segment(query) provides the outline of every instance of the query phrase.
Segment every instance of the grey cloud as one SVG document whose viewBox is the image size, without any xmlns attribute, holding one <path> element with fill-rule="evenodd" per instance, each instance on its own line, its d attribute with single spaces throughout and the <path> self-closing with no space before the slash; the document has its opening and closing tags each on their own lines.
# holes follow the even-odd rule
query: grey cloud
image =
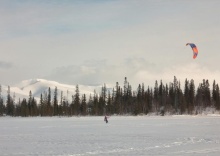
<svg viewBox="0 0 220 156">
<path fill-rule="evenodd" d="M 66 82 L 70 84 L 77 84 L 94 85 L 100 83 L 100 81 L 102 78 L 103 71 L 104 71 L 106 67 L 105 62 L 104 60 L 99 60 L 95 61 L 93 60 L 89 60 L 84 63 L 79 65 L 73 65 L 58 67 L 55 69 L 54 70 L 51 75 L 47 76 L 47 78 L 55 80 L 61 82 Z"/>
<path fill-rule="evenodd" d="M 145 59 L 146 58 L 136 57 L 132 57 L 134 58 L 129 58 L 125 59 L 125 66 L 127 66 L 127 68 L 132 69 L 135 71 L 143 70 L 154 71 L 158 71 L 158 65 L 150 61 Z"/>
<path fill-rule="evenodd" d="M 153 69 L 155 65 L 141 58 L 127 58 L 129 59 L 125 59 L 118 63 L 116 62 L 108 62 L 107 60 L 103 59 L 97 60 L 88 60 L 78 65 L 73 65 L 58 67 L 54 70 L 52 74 L 45 78 L 61 82 L 66 82 L 70 84 L 96 85 L 100 85 L 104 83 L 110 84 L 113 85 L 117 82 L 119 82 L 119 84 L 123 84 L 124 78 L 125 77 L 126 77 L 133 82 L 135 81 L 135 74 L 136 76 L 139 70 L 146 71 L 148 67 L 149 68 Z"/>
</svg>

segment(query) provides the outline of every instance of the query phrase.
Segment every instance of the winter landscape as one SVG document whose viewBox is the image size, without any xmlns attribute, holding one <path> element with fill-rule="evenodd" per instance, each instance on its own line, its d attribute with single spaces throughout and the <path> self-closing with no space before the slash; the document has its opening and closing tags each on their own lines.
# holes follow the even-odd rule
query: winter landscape
<svg viewBox="0 0 220 156">
<path fill-rule="evenodd" d="M 166 116 L 162 117 L 154 116 L 110 116 L 108 125 L 103 121 L 103 117 L 37 117 L 23 118 L 1 117 L 0 120 L 0 152 L 1 156 L 70 156 L 90 156 L 94 155 L 98 156 L 109 155 L 120 156 L 124 155 L 129 156 L 140 155 L 171 156 L 218 156 L 220 152 L 220 137 L 219 133 L 220 127 L 220 116 L 209 115 L 205 116 Z"/>
<path fill-rule="evenodd" d="M 220 71 L 219 64 L 220 8 L 219 0 L 132 0 L 84 0 L 80 1 L 72 0 L 0 0 L 0 141 L 0 156 L 111 156 L 134 156 L 138 155 L 167 156 L 220 156 Z"/>
</svg>

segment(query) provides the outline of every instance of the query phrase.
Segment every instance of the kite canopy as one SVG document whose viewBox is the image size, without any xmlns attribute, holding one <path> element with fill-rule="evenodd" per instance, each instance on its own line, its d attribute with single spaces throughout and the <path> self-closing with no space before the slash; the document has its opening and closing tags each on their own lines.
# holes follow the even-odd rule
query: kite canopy
<svg viewBox="0 0 220 156">
<path fill-rule="evenodd" d="M 186 46 L 189 45 L 190 45 L 193 51 L 193 59 L 195 59 L 196 58 L 198 54 L 198 50 L 195 44 L 191 43 L 187 43 Z"/>
</svg>

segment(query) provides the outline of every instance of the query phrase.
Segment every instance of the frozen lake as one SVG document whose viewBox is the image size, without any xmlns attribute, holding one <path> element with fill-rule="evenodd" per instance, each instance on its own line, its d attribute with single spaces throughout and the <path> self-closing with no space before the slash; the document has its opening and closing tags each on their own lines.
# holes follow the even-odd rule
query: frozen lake
<svg viewBox="0 0 220 156">
<path fill-rule="evenodd" d="M 167 116 L 163 117 L 141 116 L 134 117 L 130 116 L 127 117 L 113 116 L 109 118 L 109 123 L 107 124 L 103 121 L 104 117 L 35 117 L 24 118 L 0 117 L 0 155 L 3 156 L 54 156 L 84 156 L 97 155 L 101 156 L 106 155 L 129 156 L 140 155 L 165 155 L 169 156 L 176 155 L 191 156 L 189 155 L 198 156 L 204 155 L 213 156 L 220 156 L 220 116 Z"/>
</svg>

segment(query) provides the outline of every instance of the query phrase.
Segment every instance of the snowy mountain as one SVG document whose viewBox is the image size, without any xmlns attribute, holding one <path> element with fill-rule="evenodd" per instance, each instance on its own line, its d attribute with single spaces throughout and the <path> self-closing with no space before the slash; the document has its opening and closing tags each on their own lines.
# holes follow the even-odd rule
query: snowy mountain
<svg viewBox="0 0 220 156">
<path fill-rule="evenodd" d="M 53 81 L 51 81 L 43 79 L 31 79 L 29 80 L 25 80 L 13 86 L 10 86 L 10 95 L 13 97 L 15 97 L 15 101 L 18 101 L 18 99 L 28 98 L 29 96 L 30 91 L 32 92 L 32 96 L 37 100 L 41 99 L 40 98 L 41 93 L 48 92 L 49 86 L 51 90 L 52 97 L 53 99 L 53 95 L 55 88 L 56 87 L 57 87 L 58 93 L 58 98 L 60 98 L 61 92 L 63 92 L 63 96 L 69 100 L 72 100 L 72 95 L 75 95 L 76 85 L 73 85 L 63 84 Z M 79 87 L 80 95 L 85 94 L 88 100 L 90 94 L 94 95 L 94 91 L 95 89 L 96 93 L 100 93 L 102 85 L 92 86 L 78 85 Z M 7 95 L 8 87 L 9 86 L 2 85 L 2 95 L 5 101 Z"/>
</svg>

